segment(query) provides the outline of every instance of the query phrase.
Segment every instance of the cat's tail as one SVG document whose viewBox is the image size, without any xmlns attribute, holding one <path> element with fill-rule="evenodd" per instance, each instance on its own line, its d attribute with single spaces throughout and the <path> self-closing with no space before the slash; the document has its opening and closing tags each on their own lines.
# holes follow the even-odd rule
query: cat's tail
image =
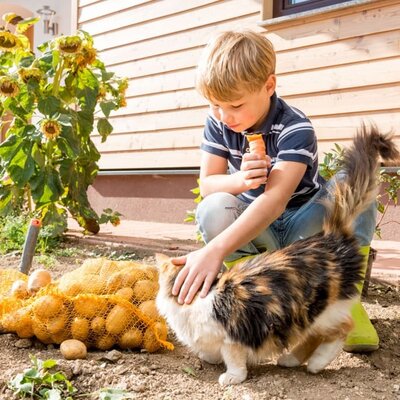
<svg viewBox="0 0 400 400">
<path fill-rule="evenodd" d="M 391 161 L 400 160 L 400 154 L 393 140 L 393 135 L 385 135 L 379 132 L 378 128 L 372 123 L 368 128 L 364 123 L 357 133 L 351 146 L 345 150 L 343 162 L 343 176 L 339 175 L 334 184 L 330 195 L 324 203 L 327 209 L 327 214 L 324 221 L 323 230 L 325 234 L 333 233 L 340 234 L 351 234 L 353 230 L 352 226 L 354 219 L 372 203 L 376 198 L 378 190 L 378 180 L 377 176 L 380 164 L 380 159 L 387 161 Z"/>
</svg>

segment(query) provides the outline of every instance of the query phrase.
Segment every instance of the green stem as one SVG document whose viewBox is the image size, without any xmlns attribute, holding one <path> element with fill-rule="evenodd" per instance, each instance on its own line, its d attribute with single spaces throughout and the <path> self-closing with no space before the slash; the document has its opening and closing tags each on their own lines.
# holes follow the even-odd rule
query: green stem
<svg viewBox="0 0 400 400">
<path fill-rule="evenodd" d="M 27 185 L 25 190 L 27 195 L 27 201 L 29 213 L 31 214 L 32 212 L 33 207 L 32 206 L 33 203 L 32 198 L 31 191 L 29 185 L 28 187 Z"/>
<path fill-rule="evenodd" d="M 52 94 L 56 97 L 58 94 L 63 71 L 64 67 L 64 60 L 62 59 L 57 68 L 53 83 L 53 87 Z"/>
<path fill-rule="evenodd" d="M 383 211 L 382 210 L 381 216 L 377 224 L 376 225 L 376 229 L 379 228 L 386 213 L 388 209 L 389 204 L 386 204 Z"/>
<path fill-rule="evenodd" d="M 52 140 L 48 140 L 46 148 L 46 153 L 47 159 L 46 164 L 50 166 L 54 165 L 53 164 L 53 159 L 54 151 L 53 153 L 54 144 L 54 140 L 50 139 Z"/>
</svg>

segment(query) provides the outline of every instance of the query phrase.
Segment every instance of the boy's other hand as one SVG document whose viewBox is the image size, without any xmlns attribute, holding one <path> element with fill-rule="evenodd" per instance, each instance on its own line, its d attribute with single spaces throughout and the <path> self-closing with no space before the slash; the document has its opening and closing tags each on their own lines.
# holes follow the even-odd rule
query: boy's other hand
<svg viewBox="0 0 400 400">
<path fill-rule="evenodd" d="M 200 294 L 201 297 L 205 297 L 208 293 L 211 286 L 219 272 L 223 261 L 214 255 L 209 255 L 207 247 L 192 252 L 185 256 L 170 259 L 176 265 L 184 265 L 177 276 L 171 293 L 176 297 L 179 293 L 178 300 L 178 304 L 190 304 L 198 291 L 202 288 Z"/>
<path fill-rule="evenodd" d="M 266 158 L 260 159 L 260 155 L 249 153 L 245 153 L 242 160 L 240 174 L 244 184 L 246 190 L 258 188 L 261 185 L 266 183 L 267 179 L 268 170 L 271 166 L 271 159 L 267 154 Z"/>
</svg>

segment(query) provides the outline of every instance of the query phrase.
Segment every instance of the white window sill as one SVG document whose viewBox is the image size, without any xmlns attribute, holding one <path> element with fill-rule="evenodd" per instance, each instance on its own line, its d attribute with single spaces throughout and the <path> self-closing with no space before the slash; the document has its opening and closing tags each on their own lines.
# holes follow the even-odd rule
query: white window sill
<svg viewBox="0 0 400 400">
<path fill-rule="evenodd" d="M 353 8 L 357 6 L 361 6 L 379 2 L 379 0 L 351 0 L 346 2 L 319 8 L 285 16 L 274 18 L 267 19 L 259 22 L 257 24 L 265 28 L 271 27 L 277 25 L 295 22 L 307 18 L 318 16 L 332 12 L 345 10 L 349 8 Z"/>
</svg>

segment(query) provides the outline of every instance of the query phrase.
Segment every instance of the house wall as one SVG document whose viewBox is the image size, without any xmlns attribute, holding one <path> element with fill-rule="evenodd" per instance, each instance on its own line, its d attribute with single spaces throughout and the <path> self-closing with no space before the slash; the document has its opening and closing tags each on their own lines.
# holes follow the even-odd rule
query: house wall
<svg viewBox="0 0 400 400">
<path fill-rule="evenodd" d="M 147 181 L 149 186 L 160 173 L 123 176 L 120 170 L 138 170 L 161 169 L 168 182 L 176 181 L 175 187 L 187 189 L 196 186 L 196 175 L 186 175 L 185 184 L 175 175 L 168 175 L 164 169 L 198 168 L 200 159 L 199 145 L 208 104 L 194 90 L 195 66 L 204 45 L 214 33 L 228 29 L 247 28 L 262 32 L 272 41 L 277 52 L 277 91 L 280 96 L 309 115 L 316 129 L 321 156 L 332 148 L 334 143 L 347 144 L 361 121 L 374 121 L 384 130 L 396 129 L 399 142 L 400 112 L 400 3 L 393 0 L 356 0 L 345 3 L 339 8 L 333 7 L 322 13 L 304 13 L 299 16 L 260 22 L 272 1 L 242 0 L 167 0 L 161 1 L 127 0 L 123 2 L 80 0 L 77 20 L 79 27 L 93 34 L 101 58 L 111 70 L 129 79 L 127 106 L 114 114 L 110 120 L 115 130 L 104 144 L 96 133 L 92 137 L 102 154 L 100 165 L 103 170 L 116 171 L 114 178 L 99 176 L 90 192 L 90 197 L 98 206 L 111 207 L 118 204 L 126 218 L 136 219 L 181 222 L 187 209 L 193 208 L 192 200 L 175 189 L 176 197 L 163 199 L 164 212 L 146 212 L 151 202 L 140 198 Z M 99 188 L 106 183 L 116 189 L 111 197 L 103 196 Z M 128 184 L 133 192 L 129 195 L 120 195 Z M 179 203 L 179 210 L 174 206 Z"/>
<path fill-rule="evenodd" d="M 400 74 L 400 3 L 396 1 L 350 1 L 338 7 L 327 7 L 333 11 L 322 13 L 303 13 L 303 17 L 290 17 L 267 21 L 263 24 L 267 30 L 267 36 L 273 43 L 277 52 L 278 92 L 286 101 L 304 111 L 312 120 L 318 137 L 320 154 L 329 151 L 335 142 L 343 144 L 348 143 L 361 121 L 373 121 L 384 130 L 397 129 L 397 140 L 400 140 Z"/>
</svg>

